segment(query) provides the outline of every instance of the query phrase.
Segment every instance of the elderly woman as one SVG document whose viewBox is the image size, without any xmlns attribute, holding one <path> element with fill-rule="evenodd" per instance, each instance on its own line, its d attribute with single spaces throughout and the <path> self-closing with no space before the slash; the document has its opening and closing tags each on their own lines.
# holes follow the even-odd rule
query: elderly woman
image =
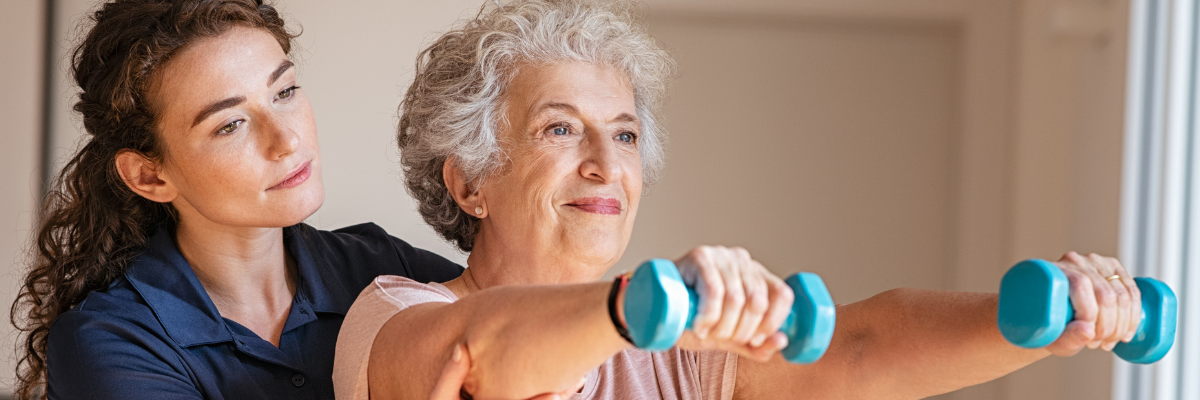
<svg viewBox="0 0 1200 400">
<path fill-rule="evenodd" d="M 916 398 L 942 393 L 998 377 L 1051 354 L 1071 355 L 1086 346 L 1110 348 L 1133 333 L 1139 301 L 1137 289 L 1099 277 L 1127 273 L 1114 259 L 1070 253 L 1057 263 L 1075 283 L 1072 298 L 1080 317 L 1057 342 L 1045 349 L 1022 349 L 1006 343 L 996 328 L 997 295 L 896 289 L 858 303 L 839 306 L 836 334 L 823 360 L 811 365 L 790 365 L 777 355 L 787 342 L 777 331 L 792 300 L 792 292 L 741 249 L 699 247 L 677 261 L 684 277 L 700 291 L 701 309 L 694 328 L 667 352 L 652 353 L 634 348 L 622 337 L 624 292 L 619 284 L 598 281 L 626 249 L 643 189 L 653 181 L 662 166 L 664 133 L 654 117 L 674 64 L 634 20 L 628 4 L 570 0 L 525 0 L 488 10 L 435 42 L 418 57 L 415 80 L 402 104 L 399 137 L 408 189 L 420 203 L 420 212 L 438 233 L 470 253 L 463 276 L 444 285 L 419 283 L 402 277 L 379 277 L 360 296 L 347 315 L 336 346 L 335 389 L 340 399 L 417 398 L 431 392 L 440 366 L 450 360 L 471 360 L 462 391 L 477 398 L 523 398 L 546 393 L 579 394 L 580 398 Z"/>
</svg>

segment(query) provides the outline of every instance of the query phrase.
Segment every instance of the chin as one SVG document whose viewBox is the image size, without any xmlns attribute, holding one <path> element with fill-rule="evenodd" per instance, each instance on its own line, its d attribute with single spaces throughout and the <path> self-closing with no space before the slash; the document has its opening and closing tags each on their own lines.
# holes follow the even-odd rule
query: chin
<svg viewBox="0 0 1200 400">
<path fill-rule="evenodd" d="M 314 214 L 323 205 L 324 197 L 324 193 L 319 186 L 314 190 L 289 199 L 273 209 L 270 213 L 272 222 L 272 226 L 286 227 L 298 224 Z"/>
<path fill-rule="evenodd" d="M 577 250 L 567 254 L 573 254 L 577 261 L 590 265 L 602 265 L 607 269 L 614 265 L 621 257 L 623 250 L 617 243 L 588 241 L 583 243 L 576 243 L 572 247 Z"/>
<path fill-rule="evenodd" d="M 308 199 L 301 205 L 297 207 L 296 212 L 293 217 L 298 218 L 292 225 L 298 224 L 314 214 L 323 204 L 324 198 L 323 191 Z"/>
</svg>

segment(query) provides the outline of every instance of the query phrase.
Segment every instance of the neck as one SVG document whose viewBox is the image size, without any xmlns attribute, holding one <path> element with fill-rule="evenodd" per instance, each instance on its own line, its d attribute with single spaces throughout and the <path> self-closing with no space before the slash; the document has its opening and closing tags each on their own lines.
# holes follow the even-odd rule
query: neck
<svg viewBox="0 0 1200 400">
<path fill-rule="evenodd" d="M 176 230 L 176 240 L 180 250 L 222 316 L 240 323 L 276 345 L 295 293 L 295 273 L 289 266 L 289 257 L 284 246 L 282 228 L 250 228 L 222 226 L 193 214 L 191 219 L 182 214 Z"/>
<path fill-rule="evenodd" d="M 468 267 L 460 277 L 445 284 L 461 299 L 472 292 L 496 286 L 511 285 L 566 284 L 593 282 L 601 278 L 610 265 L 589 265 L 578 260 L 560 257 L 553 253 L 531 250 L 526 242 L 521 248 L 510 248 L 499 241 L 490 240 L 482 234 L 477 236 L 472 250 L 467 260 Z"/>
</svg>

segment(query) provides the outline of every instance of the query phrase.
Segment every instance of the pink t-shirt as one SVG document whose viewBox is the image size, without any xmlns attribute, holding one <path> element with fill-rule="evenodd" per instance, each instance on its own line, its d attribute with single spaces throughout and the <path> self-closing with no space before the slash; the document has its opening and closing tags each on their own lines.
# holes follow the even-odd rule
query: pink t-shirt
<svg viewBox="0 0 1200 400">
<path fill-rule="evenodd" d="M 588 374 L 582 392 L 572 397 L 573 400 L 596 399 L 701 399 L 728 400 L 732 398 L 738 358 L 736 354 L 718 351 L 687 351 L 676 347 L 657 354 L 634 348 L 622 351 Z M 423 284 L 400 276 L 379 276 L 360 294 L 345 318 L 337 340 L 333 377 L 336 398 L 340 400 L 369 400 L 367 370 L 371 347 L 378 332 L 391 316 L 411 306 L 429 302 L 453 302 L 458 299 L 450 290 L 439 284 Z"/>
</svg>

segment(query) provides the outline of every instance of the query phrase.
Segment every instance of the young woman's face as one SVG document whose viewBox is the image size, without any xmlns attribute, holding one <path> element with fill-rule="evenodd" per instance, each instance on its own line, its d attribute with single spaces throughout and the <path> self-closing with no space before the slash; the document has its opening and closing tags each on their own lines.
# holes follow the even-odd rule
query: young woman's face
<svg viewBox="0 0 1200 400">
<path fill-rule="evenodd" d="M 159 178 L 175 192 L 171 203 L 179 210 L 182 224 L 194 218 L 225 226 L 252 227 L 282 227 L 299 223 L 317 210 L 324 200 L 318 143 L 313 112 L 305 95 L 297 85 L 296 70 L 273 36 L 261 29 L 236 27 L 221 35 L 201 40 L 185 48 L 158 71 L 157 79 L 150 92 L 159 120 L 157 124 L 164 155 Z"/>
</svg>

